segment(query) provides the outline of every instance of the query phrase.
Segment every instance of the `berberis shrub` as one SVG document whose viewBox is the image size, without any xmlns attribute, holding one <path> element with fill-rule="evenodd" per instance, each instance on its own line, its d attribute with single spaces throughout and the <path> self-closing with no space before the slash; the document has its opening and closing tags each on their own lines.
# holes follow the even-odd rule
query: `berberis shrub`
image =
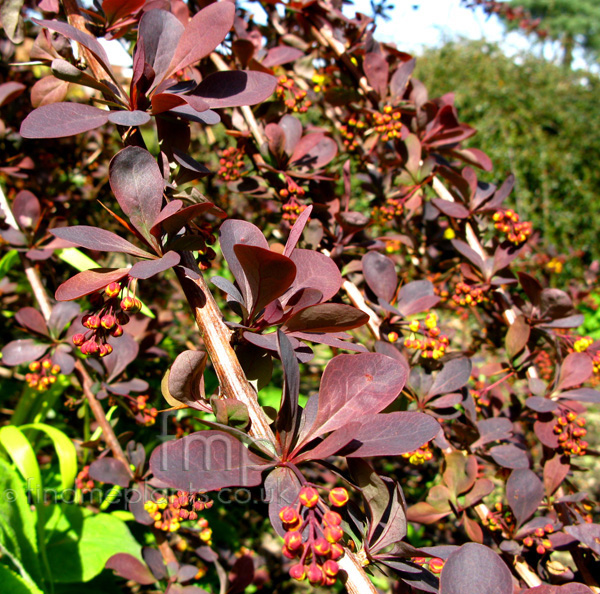
<svg viewBox="0 0 600 594">
<path fill-rule="evenodd" d="M 577 593 L 598 592 L 600 524 L 594 522 L 593 481 L 584 479 L 597 453 L 586 427 L 587 406 L 599 403 L 600 344 L 578 333 L 586 288 L 575 279 L 567 291 L 549 286 L 532 265 L 532 225 L 504 203 L 515 185 L 512 175 L 494 185 L 478 181 L 478 171 L 493 170 L 486 153 L 462 145 L 477 131 L 460 120 L 451 94 L 434 99 L 413 75 L 416 60 L 392 44 L 377 42 L 370 17 L 344 17 L 337 3 L 320 0 L 254 3 L 264 25 L 232 1 L 105 0 L 81 8 L 72 0 L 17 1 L 0 5 L 3 25 L 0 141 L 3 149 L 0 287 L 3 314 L 0 539 L 0 578 L 10 592 L 291 592 L 325 588 L 355 592 L 439 592 L 443 594 Z M 132 55 L 132 68 L 114 68 L 100 38 L 119 43 Z"/>
</svg>

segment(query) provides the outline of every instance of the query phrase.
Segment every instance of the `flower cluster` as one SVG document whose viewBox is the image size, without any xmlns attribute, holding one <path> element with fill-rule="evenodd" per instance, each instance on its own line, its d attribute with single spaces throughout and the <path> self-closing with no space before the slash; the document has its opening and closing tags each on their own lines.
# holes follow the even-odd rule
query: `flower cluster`
<svg viewBox="0 0 600 594">
<path fill-rule="evenodd" d="M 384 205 L 372 208 L 371 217 L 375 224 L 382 225 L 392 220 L 396 217 L 402 215 L 403 211 L 403 205 L 401 200 L 397 198 L 389 198 Z"/>
<path fill-rule="evenodd" d="M 433 453 L 430 448 L 428 443 L 415 450 L 415 451 L 402 454 L 402 458 L 407 458 L 411 464 L 416 465 L 421 465 L 433 458 Z"/>
<path fill-rule="evenodd" d="M 205 543 L 211 545 L 212 531 L 208 525 L 208 521 L 204 518 L 198 518 L 198 512 L 211 508 L 213 504 L 213 500 L 205 500 L 200 498 L 202 494 L 196 493 L 190 493 L 183 491 L 177 491 L 177 493 L 166 497 L 162 497 L 156 500 L 145 501 L 144 508 L 154 521 L 154 527 L 166 532 L 176 532 L 181 526 L 181 522 L 186 521 L 197 521 L 197 524 L 200 529 L 199 537 Z"/>
<path fill-rule="evenodd" d="M 137 422 L 147 426 L 151 426 L 155 423 L 158 412 L 155 407 L 148 407 L 148 403 L 149 395 L 138 395 L 136 398 L 128 396 L 130 407 L 135 417 Z"/>
<path fill-rule="evenodd" d="M 218 172 L 219 177 L 227 182 L 231 181 L 235 181 L 244 175 L 244 169 L 245 165 L 244 160 L 245 151 L 243 147 L 238 148 L 234 147 L 229 147 L 223 151 L 219 161 L 220 165 Z"/>
<path fill-rule="evenodd" d="M 299 216 L 307 207 L 306 205 L 300 204 L 292 197 L 287 203 L 282 206 L 283 213 L 282 218 L 292 224 L 297 220 Z"/>
<path fill-rule="evenodd" d="M 520 222 L 519 215 L 510 208 L 505 210 L 499 210 L 495 212 L 492 218 L 495 223 L 495 228 L 505 234 L 508 240 L 515 245 L 519 245 L 525 242 L 532 232 L 532 224 L 529 222 Z"/>
<path fill-rule="evenodd" d="M 455 304 L 463 307 L 468 306 L 474 307 L 486 300 L 485 294 L 482 287 L 468 284 L 460 280 L 455 287 L 455 291 L 452 297 L 452 300 Z"/>
<path fill-rule="evenodd" d="M 543 350 L 538 353 L 534 359 L 534 362 L 539 374 L 540 378 L 546 381 L 550 381 L 553 376 L 554 372 L 554 364 L 551 355 L 546 351 Z"/>
<path fill-rule="evenodd" d="M 594 342 L 592 338 L 588 337 L 582 337 L 574 341 L 573 350 L 576 352 L 585 352 Z"/>
<path fill-rule="evenodd" d="M 142 305 L 140 300 L 129 294 L 119 301 L 119 297 L 122 288 L 120 283 L 112 282 L 104 288 L 103 293 L 99 292 L 92 295 L 90 299 L 95 312 L 84 316 L 82 320 L 83 326 L 89 330 L 86 334 L 80 333 L 73 335 L 72 340 L 73 344 L 79 348 L 82 354 L 87 355 L 97 354 L 102 357 L 112 353 L 112 347 L 108 342 L 109 337 L 120 337 L 123 333 L 123 326 L 129 322 L 129 315 L 140 311 Z"/>
<path fill-rule="evenodd" d="M 494 511 L 489 511 L 485 519 L 485 523 L 491 532 L 503 531 L 509 535 L 516 528 L 516 524 L 514 516 L 510 508 L 504 506 L 502 502 L 496 502 Z"/>
<path fill-rule="evenodd" d="M 84 494 L 90 492 L 94 488 L 95 484 L 93 479 L 89 475 L 89 465 L 86 465 L 77 475 L 75 482 L 75 487 L 79 490 Z"/>
<path fill-rule="evenodd" d="M 305 113 L 312 104 L 312 103 L 307 97 L 307 93 L 299 88 L 293 79 L 292 79 L 284 75 L 279 77 L 276 92 L 277 96 L 284 101 L 287 108 L 297 113 Z"/>
<path fill-rule="evenodd" d="M 356 150 L 359 145 L 359 140 L 362 133 L 367 127 L 367 122 L 359 115 L 352 115 L 345 124 L 341 125 L 339 129 L 343 140 L 343 143 L 347 150 L 352 151 Z"/>
<path fill-rule="evenodd" d="M 400 120 L 401 116 L 401 111 L 388 104 L 384 106 L 383 110 L 380 112 L 375 112 L 371 114 L 372 121 L 375 131 L 381 135 L 381 140 L 386 141 L 399 137 L 402 124 Z"/>
<path fill-rule="evenodd" d="M 328 508 L 319 495 L 317 489 L 312 486 L 304 486 L 300 491 L 296 504 L 282 508 L 279 515 L 285 529 L 283 555 L 291 559 L 299 559 L 290 569 L 290 576 L 299 581 L 308 580 L 310 584 L 330 586 L 334 584 L 339 570 L 337 560 L 345 553 L 340 542 L 343 536 L 341 525 L 342 519 L 340 514 Z M 342 486 L 331 490 L 328 497 L 330 504 L 335 507 L 343 507 L 349 499 L 348 492 Z"/>
<path fill-rule="evenodd" d="M 588 444 L 584 439 L 588 431 L 585 429 L 586 421 L 582 416 L 578 417 L 574 412 L 570 411 L 556 418 L 556 423 L 553 429 L 554 433 L 558 435 L 559 447 L 564 455 L 569 456 L 581 456 L 585 455 Z"/>
<path fill-rule="evenodd" d="M 438 326 L 438 318 L 436 314 L 432 312 L 426 315 L 424 322 L 413 320 L 408 327 L 412 334 L 411 337 L 404 340 L 404 346 L 409 349 L 420 350 L 423 358 L 439 359 L 444 355 L 450 339 L 445 335 L 441 334 L 441 330 Z M 417 334 L 424 338 L 416 338 Z"/>
<path fill-rule="evenodd" d="M 60 366 L 57 364 L 53 364 L 52 360 L 47 356 L 40 361 L 34 361 L 29 364 L 29 369 L 30 373 L 25 374 L 25 379 L 29 387 L 37 389 L 39 391 L 46 391 L 50 386 L 56 382 L 57 376 L 61 370 Z"/>
<path fill-rule="evenodd" d="M 542 555 L 553 548 L 553 544 L 546 536 L 554 531 L 552 524 L 547 524 L 546 526 L 537 528 L 534 532 L 523 539 L 524 546 L 530 549 L 535 546 L 535 549 L 538 554 Z"/>
</svg>

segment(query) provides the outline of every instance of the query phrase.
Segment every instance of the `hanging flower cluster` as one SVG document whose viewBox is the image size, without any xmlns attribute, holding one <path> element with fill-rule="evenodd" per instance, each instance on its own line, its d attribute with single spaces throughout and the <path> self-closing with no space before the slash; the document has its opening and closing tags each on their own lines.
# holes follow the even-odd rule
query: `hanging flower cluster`
<svg viewBox="0 0 600 594">
<path fill-rule="evenodd" d="M 305 113 L 312 104 L 312 103 L 307 97 L 307 92 L 299 88 L 293 79 L 284 75 L 279 77 L 276 92 L 277 96 L 284 101 L 287 108 L 296 113 Z"/>
<path fill-rule="evenodd" d="M 413 320 L 408 327 L 412 334 L 410 338 L 405 338 L 404 345 L 407 349 L 420 350 L 423 358 L 439 359 L 444 355 L 449 344 L 449 338 L 445 335 L 441 334 L 441 330 L 438 326 L 438 318 L 435 313 L 431 312 L 426 315 L 424 322 Z M 417 334 L 423 337 L 417 339 Z"/>
<path fill-rule="evenodd" d="M 372 123 L 376 132 L 381 135 L 381 139 L 383 142 L 399 137 L 402 124 L 400 120 L 401 116 L 401 111 L 388 104 L 384 106 L 383 110 L 380 112 L 375 112 L 371 114 Z"/>
<path fill-rule="evenodd" d="M 219 161 L 220 165 L 218 172 L 219 177 L 227 182 L 237 180 L 243 176 L 245 166 L 244 159 L 245 151 L 243 147 L 238 148 L 234 147 L 229 147 L 223 151 Z"/>
<path fill-rule="evenodd" d="M 144 508 L 154 521 L 154 527 L 166 532 L 176 532 L 181 526 L 181 522 L 186 521 L 196 521 L 200 531 L 199 536 L 202 541 L 209 545 L 211 544 L 212 532 L 206 519 L 198 517 L 198 512 L 211 508 L 213 504 L 212 500 L 205 501 L 202 494 L 198 493 L 190 493 L 183 491 L 177 491 L 177 493 L 166 497 L 162 497 L 156 500 L 145 501 Z"/>
<path fill-rule="evenodd" d="M 454 293 L 452 297 L 452 300 L 455 304 L 463 307 L 468 306 L 474 307 L 486 300 L 485 294 L 483 288 L 478 286 L 468 284 L 461 281 L 456 284 Z"/>
<path fill-rule="evenodd" d="M 77 475 L 75 482 L 75 487 L 79 490 L 84 494 L 88 493 L 94 488 L 95 484 L 94 480 L 89 476 L 89 465 L 85 465 L 82 469 Z"/>
<path fill-rule="evenodd" d="M 430 448 L 428 443 L 415 450 L 415 451 L 402 454 L 402 457 L 408 460 L 411 464 L 416 465 L 421 465 L 433 458 L 433 453 Z"/>
<path fill-rule="evenodd" d="M 299 581 L 308 580 L 310 584 L 329 586 L 334 585 L 339 569 L 337 562 L 344 552 L 340 541 L 344 535 L 341 527 L 342 517 L 328 507 L 321 498 L 316 488 L 312 486 L 305 486 L 300 490 L 297 504 L 282 508 L 279 515 L 285 529 L 283 554 L 290 559 L 299 559 L 290 569 L 290 576 Z M 349 497 L 346 488 L 338 487 L 331 490 L 328 497 L 330 504 L 335 507 L 343 507 L 348 501 Z"/>
<path fill-rule="evenodd" d="M 282 218 L 292 224 L 297 220 L 300 215 L 307 207 L 305 204 L 299 204 L 293 196 L 287 203 L 282 206 L 283 213 Z"/>
<path fill-rule="evenodd" d="M 534 532 L 523 539 L 524 546 L 531 549 L 535 547 L 536 552 L 541 555 L 545 554 L 547 550 L 552 550 L 553 546 L 552 542 L 546 536 L 554 531 L 552 524 L 547 524 L 546 526 L 537 528 Z"/>
<path fill-rule="evenodd" d="M 46 391 L 50 386 L 56 382 L 57 376 L 61 371 L 59 364 L 53 364 L 52 360 L 47 356 L 40 361 L 34 361 L 29 364 L 29 369 L 30 373 L 25 374 L 25 380 L 30 388 L 34 388 L 39 391 Z"/>
<path fill-rule="evenodd" d="M 343 140 L 343 143 L 347 150 L 352 151 L 356 150 L 359 146 L 362 139 L 363 132 L 367 127 L 367 123 L 363 117 L 358 114 L 354 114 L 346 122 L 346 123 L 340 126 L 339 130 Z"/>
<path fill-rule="evenodd" d="M 379 225 L 383 225 L 388 222 L 392 221 L 396 217 L 402 215 L 403 211 L 403 205 L 401 199 L 397 198 L 389 198 L 384 205 L 374 207 L 371 212 L 371 217 L 374 223 Z"/>
<path fill-rule="evenodd" d="M 137 421 L 142 424 L 148 426 L 155 424 L 158 411 L 155 407 L 148 407 L 148 403 L 149 395 L 139 395 L 135 397 L 128 395 L 126 397 L 129 401 L 130 407 Z"/>
<path fill-rule="evenodd" d="M 85 315 L 82 320 L 82 325 L 90 331 L 76 334 L 72 338 L 73 344 L 79 348 L 83 355 L 93 355 L 98 354 L 101 358 L 111 353 L 113 349 L 108 341 L 110 337 L 120 337 L 123 333 L 123 326 L 129 322 L 129 315 L 139 312 L 142 306 L 141 301 L 133 295 L 129 295 L 129 287 L 127 291 L 128 294 L 119 301 L 119 296 L 122 289 L 121 283 L 112 282 L 104 288 L 103 292 L 94 293 L 90 298 L 95 312 Z"/>
<path fill-rule="evenodd" d="M 583 438 L 587 435 L 587 430 L 585 429 L 586 421 L 583 417 L 577 416 L 574 412 L 570 411 L 557 418 L 553 431 L 558 436 L 559 446 L 562 453 L 567 456 L 581 456 L 585 455 L 588 444 Z"/>
<path fill-rule="evenodd" d="M 445 561 L 440 558 L 436 558 L 436 557 L 428 559 L 424 557 L 417 557 L 412 559 L 415 563 L 421 566 L 435 574 L 440 574 L 444 566 Z"/>
<path fill-rule="evenodd" d="M 510 208 L 505 210 L 499 210 L 495 212 L 492 218 L 495 223 L 495 228 L 505 234 L 508 240 L 515 245 L 519 245 L 525 242 L 532 233 L 532 224 L 529 222 L 521 222 L 518 214 Z"/>
</svg>

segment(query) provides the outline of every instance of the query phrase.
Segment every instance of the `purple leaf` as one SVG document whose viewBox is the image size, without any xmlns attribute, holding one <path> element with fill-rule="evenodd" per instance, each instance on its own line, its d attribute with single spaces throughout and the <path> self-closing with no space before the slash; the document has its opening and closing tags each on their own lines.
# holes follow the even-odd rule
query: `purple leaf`
<svg viewBox="0 0 600 594">
<path fill-rule="evenodd" d="M 0 84 L 0 107 L 1 107 L 11 102 L 23 93 L 26 88 L 24 84 L 18 82 L 11 81 Z"/>
<path fill-rule="evenodd" d="M 440 576 L 440 594 L 509 594 L 513 592 L 512 574 L 499 555 L 492 551 L 489 547 L 474 543 L 468 543 L 463 545 L 449 556 L 445 563 Z"/>
<path fill-rule="evenodd" d="M 187 120 L 196 122 L 207 125 L 217 125 L 221 120 L 220 116 L 215 111 L 209 110 L 198 112 L 189 105 L 182 105 L 182 106 L 170 109 L 167 113 L 172 114 Z"/>
<path fill-rule="evenodd" d="M 89 105 L 67 102 L 61 102 L 41 106 L 31 112 L 21 124 L 20 135 L 24 138 L 32 139 L 43 138 L 58 138 L 71 136 L 97 128 L 107 123 L 109 112 Z"/>
<path fill-rule="evenodd" d="M 520 594 L 593 594 L 593 591 L 587 586 L 581 583 L 569 583 L 561 586 L 551 585 L 543 585 L 522 590 Z"/>
<path fill-rule="evenodd" d="M 375 251 L 370 251 L 362 257 L 362 268 L 365 279 L 368 285 L 375 295 L 390 304 L 396 292 L 398 280 L 394 262 L 390 258 Z"/>
<path fill-rule="evenodd" d="M 279 125 L 283 130 L 285 134 L 285 153 L 291 156 L 296 146 L 302 137 L 303 130 L 301 122 L 294 116 L 287 114 L 279 120 Z"/>
<path fill-rule="evenodd" d="M 111 187 L 124 213 L 130 218 L 131 222 L 146 239 L 152 243 L 154 239 L 150 231 L 161 210 L 163 197 L 164 179 L 156 161 L 148 151 L 139 147 L 130 146 L 122 150 L 111 160 L 109 168 L 109 178 Z"/>
<path fill-rule="evenodd" d="M 595 554 L 600 555 L 600 524 L 588 524 L 586 523 L 575 526 L 568 526 L 564 528 L 566 532 L 591 549 Z"/>
<path fill-rule="evenodd" d="M 93 461 L 89 469 L 89 474 L 92 479 L 99 482 L 117 485 L 124 488 L 128 486 L 132 477 L 130 469 L 124 463 L 117 459 L 112 457 L 106 457 Z"/>
<path fill-rule="evenodd" d="M 188 206 L 164 218 L 161 223 L 162 229 L 169 234 L 175 234 L 184 226 L 202 214 L 208 212 L 215 216 L 223 218 L 225 214 L 222 210 L 209 201 Z"/>
<path fill-rule="evenodd" d="M 109 558 L 105 567 L 114 571 L 121 577 L 127 580 L 131 580 L 142 585 L 148 585 L 156 583 L 156 579 L 145 564 L 132 555 L 125 553 L 117 553 Z"/>
<path fill-rule="evenodd" d="M 90 294 L 102 289 L 112 282 L 117 282 L 128 276 L 129 268 L 111 269 L 104 269 L 100 268 L 81 272 L 67 280 L 59 286 L 55 294 L 56 301 L 70 301 Z"/>
<path fill-rule="evenodd" d="M 531 328 L 526 321 L 524 316 L 518 316 L 510 326 L 507 332 L 505 341 L 507 354 L 511 360 L 518 355 L 526 346 L 529 339 Z"/>
<path fill-rule="evenodd" d="M 556 390 L 562 390 L 578 386 L 587 380 L 593 374 L 593 365 L 592 360 L 588 354 L 575 352 L 569 354 L 564 360 L 560 369 L 560 373 Z"/>
<path fill-rule="evenodd" d="M 390 89 L 391 93 L 394 98 L 401 98 L 404 94 L 407 86 L 416 64 L 416 60 L 413 58 L 402 63 L 393 74 L 390 81 Z"/>
<path fill-rule="evenodd" d="M 156 579 L 163 579 L 167 577 L 168 573 L 162 556 L 159 550 L 148 547 L 142 547 L 142 556 L 152 573 Z"/>
<path fill-rule="evenodd" d="M 157 274 L 174 267 L 180 262 L 180 256 L 177 252 L 169 251 L 161 258 L 139 262 L 134 265 L 129 272 L 130 278 L 147 279 Z"/>
<path fill-rule="evenodd" d="M 269 473 L 264 482 L 264 490 L 269 503 L 269 516 L 271 523 L 277 534 L 283 537 L 286 532 L 279 517 L 279 512 L 283 507 L 294 504 L 297 499 L 301 486 L 297 476 L 289 467 L 278 467 Z"/>
<path fill-rule="evenodd" d="M 154 523 L 154 521 L 145 509 L 144 506 L 145 502 L 153 498 L 153 488 L 145 482 L 136 482 L 131 488 L 131 495 L 128 504 L 129 509 L 134 516 L 136 521 L 144 525 L 150 525 Z"/>
<path fill-rule="evenodd" d="M 496 464 L 505 468 L 516 469 L 529 468 L 529 460 L 526 451 L 513 444 L 503 444 L 491 448 L 489 452 Z"/>
<path fill-rule="evenodd" d="M 71 354 L 72 348 L 70 344 L 61 343 L 55 349 L 52 358 L 53 363 L 59 365 L 63 374 L 67 375 L 73 372 L 75 364 L 75 360 Z"/>
<path fill-rule="evenodd" d="M 338 428 L 365 415 L 377 413 L 393 402 L 400 393 L 406 381 L 406 369 L 395 360 L 377 353 L 363 353 L 355 355 L 340 355 L 330 360 L 322 376 L 318 400 L 318 412 L 310 431 L 313 438 Z"/>
<path fill-rule="evenodd" d="M 293 153 L 290 158 L 290 164 L 294 167 L 305 167 L 312 170 L 316 170 L 328 164 L 337 155 L 337 145 L 334 140 L 326 136 L 321 132 L 315 132 L 302 137 L 296 146 Z"/>
<path fill-rule="evenodd" d="M 562 483 L 569 473 L 570 467 L 569 459 L 557 452 L 553 457 L 545 462 L 543 470 L 543 480 L 545 492 L 548 497 L 552 496 Z"/>
<path fill-rule="evenodd" d="M 108 375 L 107 382 L 111 382 L 119 376 L 125 369 L 125 368 L 137 358 L 139 351 L 139 345 L 131 335 L 125 333 L 120 337 L 115 339 L 111 339 L 111 343 L 113 350 L 110 356 L 102 359 Z"/>
<path fill-rule="evenodd" d="M 38 343 L 32 339 L 22 339 L 9 342 L 2 350 L 2 364 L 9 366 L 14 366 L 33 361 L 39 359 L 48 349 L 50 345 Z"/>
<path fill-rule="evenodd" d="M 198 12 L 186 26 L 179 40 L 167 72 L 168 76 L 197 62 L 212 52 L 225 38 L 233 24 L 235 13 L 235 6 L 229 2 L 217 2 L 207 6 Z"/>
<path fill-rule="evenodd" d="M 552 412 L 558 408 L 559 404 L 551 399 L 538 396 L 532 396 L 525 401 L 525 405 L 532 410 L 539 412 Z"/>
<path fill-rule="evenodd" d="M 133 392 L 143 392 L 149 390 L 149 384 L 144 380 L 142 380 L 134 377 L 134 379 L 127 381 L 115 383 L 106 386 L 106 389 L 111 393 L 120 395 L 125 396 Z"/>
<path fill-rule="evenodd" d="M 164 78 L 171 62 L 175 49 L 184 31 L 184 27 L 177 17 L 169 11 L 155 9 L 145 12 L 140 21 L 139 28 L 139 38 L 143 43 L 146 62 L 153 68 L 155 75 L 154 86 L 158 85 Z"/>
<path fill-rule="evenodd" d="M 535 473 L 527 468 L 523 468 L 513 470 L 506 484 L 506 493 L 507 501 L 514 515 L 517 522 L 518 527 L 535 513 L 545 494 L 545 491 L 542 482 Z"/>
<path fill-rule="evenodd" d="M 15 316 L 17 322 L 24 327 L 34 332 L 43 336 L 48 336 L 48 330 L 46 322 L 43 316 L 39 311 L 32 307 L 26 307 L 19 310 Z"/>
<path fill-rule="evenodd" d="M 510 436 L 513 427 L 512 423 L 509 419 L 502 417 L 494 417 L 477 422 L 477 428 L 480 434 L 479 439 L 471 445 L 472 449 L 490 442 L 499 440 L 506 439 Z"/>
<path fill-rule="evenodd" d="M 55 338 L 59 337 L 67 325 L 71 323 L 74 318 L 80 313 L 80 307 L 78 304 L 69 302 L 63 302 L 61 303 L 57 303 L 53 308 L 48 323 L 48 327 L 51 333 Z"/>
<path fill-rule="evenodd" d="M 127 126 L 140 126 L 146 124 L 151 120 L 151 116 L 147 112 L 138 110 L 128 111 L 121 110 L 112 112 L 108 115 L 108 120 L 116 125 Z"/>
<path fill-rule="evenodd" d="M 283 295 L 293 282 L 296 275 L 296 267 L 292 260 L 268 249 L 251 245 L 238 244 L 233 246 L 233 250 L 243 270 L 244 276 L 250 293 L 246 298 L 246 306 L 250 319 L 266 305 L 275 299 Z"/>
<path fill-rule="evenodd" d="M 250 105 L 261 103 L 272 95 L 277 85 L 277 79 L 269 74 L 253 71 L 228 71 L 213 73 L 205 78 L 194 91 L 192 95 L 202 98 L 211 109 L 217 109 Z"/>
<path fill-rule="evenodd" d="M 438 296 L 434 294 L 434 288 L 432 282 L 425 280 L 413 281 L 405 285 L 399 290 L 397 299 L 396 308 L 405 316 L 413 315 L 427 310 L 436 305 L 441 300 Z"/>
<path fill-rule="evenodd" d="M 432 417 L 423 413 L 413 412 L 393 412 L 386 414 L 378 414 L 370 416 L 355 429 L 353 437 L 356 442 L 360 442 L 355 449 L 354 442 L 349 446 L 350 450 L 343 455 L 350 457 L 397 456 L 416 450 L 435 437 L 440 431 L 440 424 Z M 356 416 L 364 413 L 356 411 Z"/>
<path fill-rule="evenodd" d="M 26 190 L 21 190 L 16 196 L 13 202 L 12 210 L 19 227 L 34 230 L 37 226 L 40 220 L 41 214 L 41 206 L 39 201 L 35 195 Z"/>
<path fill-rule="evenodd" d="M 287 455 L 294 441 L 296 434 L 298 410 L 299 408 L 298 403 L 300 380 L 300 372 L 298 362 L 291 342 L 281 330 L 277 330 L 277 340 L 279 356 L 282 363 L 284 377 L 281 401 L 276 421 L 276 430 L 283 450 L 283 454 Z"/>
<path fill-rule="evenodd" d="M 284 326 L 288 332 L 310 332 L 323 333 L 344 331 L 356 328 L 362 326 L 369 320 L 369 315 L 352 306 L 343 304 L 331 303 L 322 303 L 302 310 L 287 320 Z"/>
<path fill-rule="evenodd" d="M 389 66 L 385 58 L 380 54 L 372 52 L 365 55 L 363 62 L 363 69 L 368 81 L 370 85 L 380 97 L 384 98 L 387 94 L 387 90 L 389 73 Z"/>
<path fill-rule="evenodd" d="M 44 20 L 32 19 L 32 21 L 41 26 L 57 32 L 87 48 L 98 60 L 109 75 L 114 78 L 110 65 L 110 61 L 103 47 L 96 38 L 66 23 L 55 20 Z"/>
<path fill-rule="evenodd" d="M 170 395 L 177 400 L 193 408 L 198 408 L 199 404 L 202 410 L 211 410 L 205 400 L 203 375 L 207 360 L 207 354 L 202 351 L 195 351 L 187 350 L 177 356 L 169 371 L 168 382 L 168 390 Z"/>
<path fill-rule="evenodd" d="M 577 388 L 579 389 L 570 390 L 559 394 L 560 399 L 575 400 L 582 402 L 600 403 L 600 391 L 590 388 Z M 557 403 L 553 403 L 557 406 Z"/>
<path fill-rule="evenodd" d="M 230 435 L 221 431 L 208 430 L 194 433 L 182 438 L 162 444 L 153 451 L 150 460 L 150 468 L 155 477 L 170 487 L 190 492 L 211 491 L 233 486 L 250 487 L 259 485 L 262 481 L 261 473 L 269 463 L 248 451 L 242 443 Z"/>
<path fill-rule="evenodd" d="M 292 62 L 298 59 L 304 55 L 302 51 L 296 48 L 284 45 L 280 45 L 273 48 L 269 49 L 265 58 L 260 62 L 263 66 L 270 68 Z"/>
<path fill-rule="evenodd" d="M 295 249 L 291 254 L 290 258 L 296 266 L 297 272 L 293 283 L 290 288 L 281 299 L 284 306 L 289 302 L 291 297 L 301 289 L 310 288 L 320 291 L 322 294 L 321 302 L 327 301 L 336 295 L 340 288 L 342 283 L 342 278 L 338 268 L 334 261 L 322 253 L 306 249 Z"/>
<path fill-rule="evenodd" d="M 254 225 L 245 221 L 228 219 L 221 226 L 219 231 L 220 237 L 220 244 L 223 255 L 233 275 L 239 286 L 245 302 L 248 305 L 251 301 L 251 291 L 242 266 L 237 257 L 234 250 L 234 245 L 252 245 L 268 250 L 269 246 L 262 232 Z"/>
<path fill-rule="evenodd" d="M 291 230 L 290 231 L 284 250 L 283 255 L 290 257 L 296 247 L 299 240 L 308 221 L 310 215 L 313 209 L 313 205 L 309 205 L 298 217 Z"/>
<path fill-rule="evenodd" d="M 139 248 L 112 232 L 96 227 L 81 225 L 82 226 L 60 227 L 49 230 L 54 236 L 68 241 L 76 245 L 84 248 L 98 251 L 127 253 L 133 256 L 144 258 L 153 258 L 154 256 L 148 252 Z"/>
<path fill-rule="evenodd" d="M 460 358 L 447 361 L 442 369 L 436 376 L 433 384 L 428 392 L 428 396 L 431 397 L 442 394 L 452 393 L 466 385 L 470 377 L 472 368 L 471 360 L 466 358 Z"/>
<path fill-rule="evenodd" d="M 351 335 L 346 335 L 344 339 L 338 338 L 335 334 L 346 334 L 344 333 L 328 333 L 306 332 L 294 332 L 292 333 L 288 333 L 288 336 L 315 343 L 328 345 L 339 349 L 357 352 L 368 352 L 368 349 L 364 345 L 351 343 L 346 340 L 351 338 Z M 302 357 L 300 357 L 297 350 L 298 359 L 304 362 Z"/>
</svg>

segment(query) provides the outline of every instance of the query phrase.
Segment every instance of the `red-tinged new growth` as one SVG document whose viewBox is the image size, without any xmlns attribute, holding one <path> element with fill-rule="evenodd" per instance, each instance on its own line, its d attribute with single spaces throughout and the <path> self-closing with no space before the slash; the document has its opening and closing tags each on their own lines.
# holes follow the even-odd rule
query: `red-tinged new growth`
<svg viewBox="0 0 600 594">
<path fill-rule="evenodd" d="M 532 224 L 529 222 L 521 222 L 517 213 L 510 209 L 496 211 L 492 217 L 495 224 L 495 228 L 505 234 L 507 239 L 512 243 L 516 245 L 522 244 L 528 239 L 532 232 Z"/>
<path fill-rule="evenodd" d="M 183 491 L 177 491 L 177 493 L 168 497 L 161 497 L 156 500 L 145 501 L 144 507 L 154 522 L 155 528 L 167 532 L 175 532 L 180 529 L 182 521 L 196 521 L 199 532 L 198 537 L 207 545 L 212 545 L 212 532 L 205 518 L 199 518 L 198 513 L 213 506 L 213 500 L 205 500 L 204 495 L 199 493 L 190 493 Z"/>
<path fill-rule="evenodd" d="M 445 354 L 449 341 L 448 337 L 442 334 L 438 324 L 438 318 L 436 314 L 432 312 L 426 315 L 424 322 L 414 320 L 407 326 L 411 332 L 411 337 L 406 338 L 404 342 L 404 346 L 409 349 L 420 350 L 423 358 L 439 359 Z M 419 334 L 424 338 L 416 338 Z"/>
<path fill-rule="evenodd" d="M 88 331 L 84 333 L 78 333 L 72 336 L 72 343 L 79 348 L 83 355 L 98 355 L 102 357 L 110 354 L 113 348 L 108 341 L 111 337 L 116 338 L 123 335 L 123 326 L 129 322 L 129 315 L 139 312 L 142 306 L 141 302 L 134 294 L 130 295 L 127 287 L 127 294 L 119 302 L 119 296 L 123 288 L 120 282 L 112 282 L 102 290 L 89 296 L 93 312 L 83 316 L 82 324 Z"/>
<path fill-rule="evenodd" d="M 345 552 L 340 542 L 343 537 L 340 514 L 328 508 L 315 487 L 307 485 L 300 490 L 297 502 L 280 510 L 279 517 L 286 531 L 284 538 L 283 555 L 290 559 L 299 558 L 299 562 L 290 568 L 290 576 L 299 581 L 308 580 L 310 584 L 329 586 L 334 585 L 339 569 L 337 561 Z M 337 507 L 342 507 L 348 502 L 349 496 L 346 488 L 336 487 L 329 492 L 328 498 L 331 504 Z"/>
<path fill-rule="evenodd" d="M 49 357 L 44 357 L 42 360 L 34 361 L 29 364 L 30 373 L 25 374 L 25 379 L 29 387 L 33 388 L 39 391 L 44 391 L 48 389 L 56 382 L 58 374 L 62 371 L 58 364 L 54 364 Z"/>
</svg>

